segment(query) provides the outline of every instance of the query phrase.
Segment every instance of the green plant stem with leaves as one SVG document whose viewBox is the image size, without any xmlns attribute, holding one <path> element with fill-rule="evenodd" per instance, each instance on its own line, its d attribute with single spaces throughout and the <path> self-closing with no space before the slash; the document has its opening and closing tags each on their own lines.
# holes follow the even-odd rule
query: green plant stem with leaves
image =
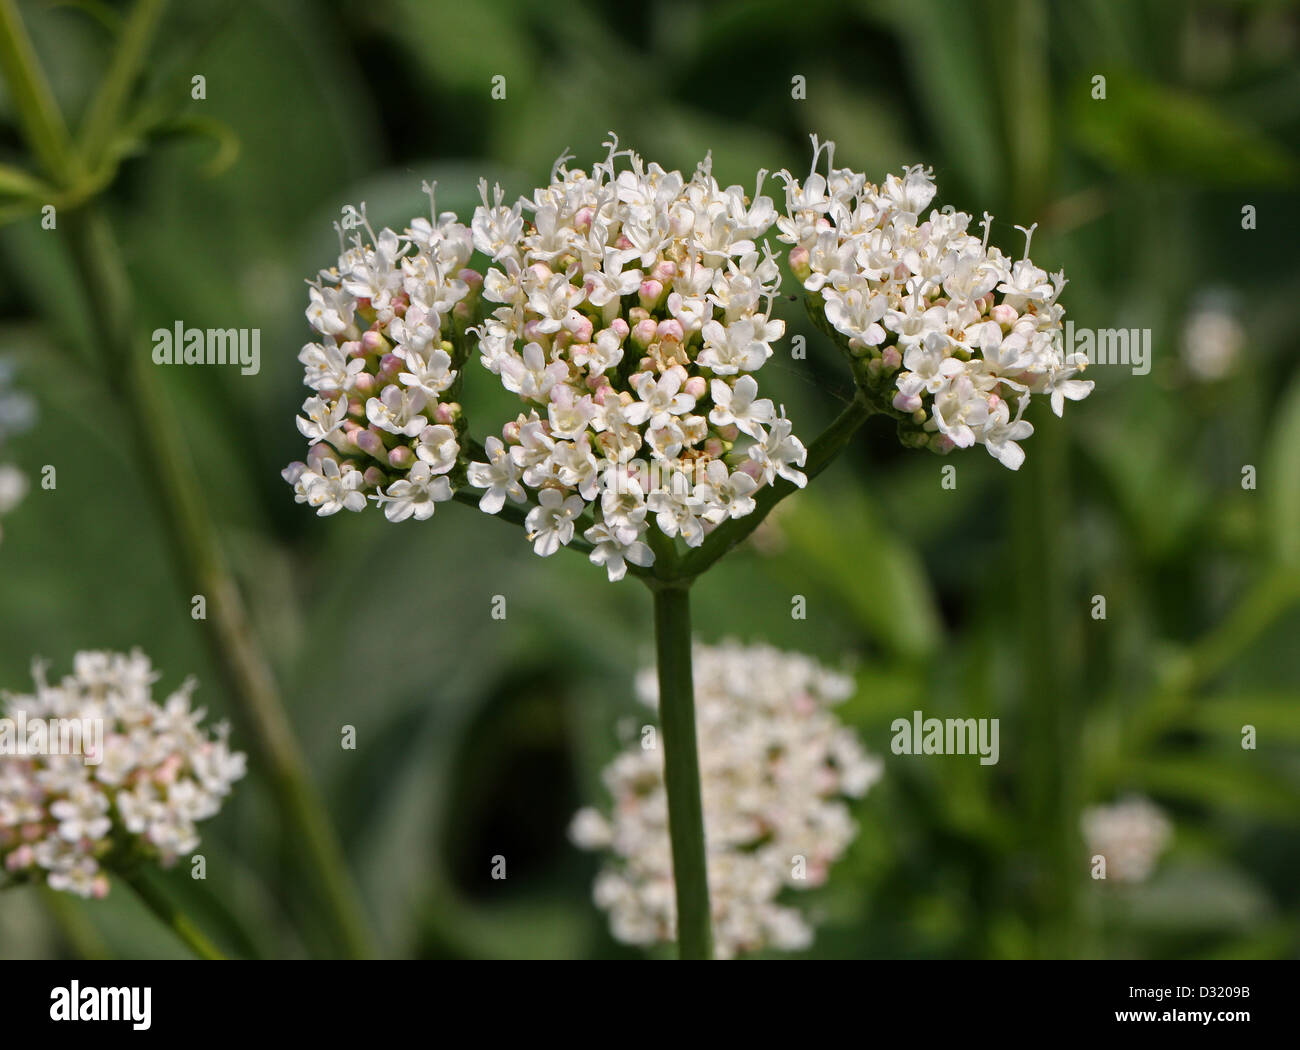
<svg viewBox="0 0 1300 1050">
<path fill-rule="evenodd" d="M 339 953 L 368 958 L 373 952 L 364 912 L 331 823 L 309 775 L 267 661 L 258 644 L 187 457 L 182 436 L 136 346 L 130 284 L 109 224 L 88 204 L 63 217 L 71 255 L 89 310 L 103 378 L 126 412 L 138 456 L 148 477 L 178 565 L 196 593 L 205 595 L 210 617 L 209 645 L 237 713 L 253 744 L 259 767 L 268 774 L 282 817 L 303 852 L 302 866 L 315 884 Z M 0 0 L 0 65 L 19 110 L 23 134 L 51 185 L 65 189 L 76 187 L 87 172 L 114 156 L 116 130 L 146 58 L 163 6 L 162 0 L 140 0 L 127 19 L 99 94 L 86 119 L 81 141 L 74 147 L 12 0 Z"/>
</svg>

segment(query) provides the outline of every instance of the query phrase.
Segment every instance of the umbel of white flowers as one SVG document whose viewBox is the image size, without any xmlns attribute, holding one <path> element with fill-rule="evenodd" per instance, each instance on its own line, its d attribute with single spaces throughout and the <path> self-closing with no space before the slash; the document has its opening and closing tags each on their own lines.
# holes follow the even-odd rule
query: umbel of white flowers
<svg viewBox="0 0 1300 1050">
<path fill-rule="evenodd" d="M 915 167 L 875 188 L 860 174 L 832 167 L 833 144 L 814 144 L 814 172 L 802 183 L 784 170 L 785 212 L 762 192 L 767 172 L 759 171 L 752 198 L 741 186 L 720 187 L 707 157 L 689 178 L 621 149 L 612 135 L 605 160 L 584 171 L 557 159 L 548 184 L 507 206 L 502 190 L 480 183 L 481 201 L 468 228 L 447 212 L 416 219 L 401 233 L 371 228 L 364 207 L 345 209 L 339 260 L 310 284 L 307 318 L 319 337 L 300 352 L 310 396 L 297 423 L 311 444 L 306 459 L 284 470 L 298 498 L 324 515 L 380 504 L 390 520 L 426 519 L 461 487 L 480 491 L 479 507 L 489 514 L 518 503 L 535 553 L 546 557 L 578 537 L 613 581 L 655 559 L 649 530 L 692 548 L 726 520 L 754 513 L 756 491 L 781 479 L 802 487 L 807 451 L 780 407 L 761 395 L 757 376 L 786 327 L 773 313 L 782 275 L 773 242 L 790 244 L 788 262 L 808 293 L 814 318 L 842 345 L 871 408 L 897 418 L 903 441 L 942 452 L 979 443 L 1012 469 L 1024 458 L 1018 442 L 1033 431 L 1022 415 L 1032 393 L 1047 393 L 1059 415 L 1063 399 L 1085 397 L 1093 384 L 1072 378 L 1085 364 L 1060 350 L 1062 275 L 1050 279 L 1027 258 L 1012 263 L 986 241 L 964 233 L 971 217 L 950 211 L 922 214 L 936 192 L 928 174 Z M 457 397 L 474 351 L 481 366 L 521 401 L 522 411 L 479 445 L 470 435 Z M 825 151 L 829 174 L 815 171 Z"/>
<path fill-rule="evenodd" d="M 42 664 L 34 666 L 35 692 L 28 695 L 1 695 L 6 724 L 97 727 L 80 735 L 81 744 L 93 739 L 93 753 L 83 746 L 74 754 L 55 746 L 58 729 L 52 729 L 42 749 L 6 747 L 0 755 L 0 867 L 10 878 L 42 878 L 51 888 L 87 897 L 103 897 L 110 889 L 105 869 L 150 859 L 167 866 L 199 847 L 196 823 L 216 815 L 235 781 L 245 774 L 245 755 L 229 750 L 227 725 L 219 724 L 211 733 L 200 726 L 205 712 L 190 705 L 196 683 L 190 679 L 160 703 L 154 701 L 151 688 L 159 676 L 138 649 L 130 654 L 86 651 L 75 654 L 73 673 L 54 685 L 48 682 Z"/>
<path fill-rule="evenodd" d="M 840 724 L 830 708 L 853 694 L 853 680 L 825 669 L 809 657 L 764 646 L 728 642 L 716 647 L 695 646 L 694 669 L 708 871 L 716 954 L 724 958 L 766 947 L 795 951 L 811 944 L 812 926 L 798 909 L 780 902 L 784 890 L 818 887 L 857 833 L 844 798 L 863 796 L 883 773 L 881 761 L 864 753 L 854 733 Z M 602 774 L 612 802 L 608 816 L 593 808 L 582 809 L 572 821 L 571 836 L 581 847 L 608 851 L 609 859 L 593 887 L 596 904 L 608 912 L 613 935 L 626 943 L 645 945 L 676 940 L 676 907 L 662 758 L 658 749 L 637 743 L 618 755 Z M 658 703 L 655 671 L 645 669 L 637 679 L 638 698 L 651 707 Z"/>
<path fill-rule="evenodd" d="M 1112 804 L 1094 806 L 1085 810 L 1081 817 L 1081 828 L 1090 856 L 1102 855 L 1106 861 L 1106 879 L 1122 883 L 1141 883 L 1150 876 L 1172 837 L 1172 827 L 1164 812 L 1150 800 L 1141 796 L 1128 796 Z"/>
<path fill-rule="evenodd" d="M 877 409 L 896 417 L 903 442 L 943 452 L 980 443 L 1007 468 L 1018 469 L 1025 456 L 1018 442 L 1034 433 L 1032 424 L 1022 418 L 1033 394 L 1048 395 L 1054 414 L 1061 416 L 1065 399 L 1078 400 L 1091 393 L 1093 382 L 1074 378 L 1088 363 L 1083 355 L 1066 356 L 1062 344 L 1063 307 L 1056 301 L 1067 282 L 1063 273 L 1049 275 L 1031 262 L 1028 253 L 1035 225 L 1025 228 L 1025 257 L 1013 262 L 988 242 L 993 216 L 984 212 L 981 239 L 966 232 L 973 216 L 950 209 L 926 211 L 937 192 L 930 172 L 918 164 L 876 186 L 859 173 L 834 166 L 834 143 L 819 144 L 815 138 L 812 171 L 803 183 L 785 171 L 786 213 L 778 222 L 781 240 L 791 245 L 789 263 L 812 299 L 811 308 L 842 341 L 855 360 L 855 375 Z M 824 151 L 827 174 L 817 171 Z"/>
</svg>

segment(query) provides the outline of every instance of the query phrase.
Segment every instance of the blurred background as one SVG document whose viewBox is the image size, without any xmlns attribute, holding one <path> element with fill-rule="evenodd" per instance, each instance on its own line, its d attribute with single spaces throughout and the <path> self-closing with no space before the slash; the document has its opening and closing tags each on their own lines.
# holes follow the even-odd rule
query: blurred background
<svg viewBox="0 0 1300 1050">
<path fill-rule="evenodd" d="M 838 141 L 836 160 L 878 179 L 908 163 L 934 165 L 940 204 L 996 215 L 992 240 L 1018 257 L 1021 226 L 1037 220 L 1034 261 L 1071 279 L 1062 300 L 1077 327 L 1151 329 L 1150 374 L 1099 365 L 1094 394 L 1057 420 L 1040 409 L 1019 474 L 975 450 L 945 458 L 900 449 L 886 420 L 870 422 L 847 454 L 693 589 L 697 637 L 771 642 L 853 670 L 860 688 L 840 714 L 887 763 L 884 780 L 853 808 L 861 833 L 824 888 L 789 896 L 819 919 L 814 957 L 1295 957 L 1300 944 L 1300 396 L 1295 186 L 1300 125 L 1300 12 L 1292 2 L 649 2 L 193 1 L 166 9 L 133 98 L 161 100 L 168 117 L 130 143 L 95 205 L 115 230 L 131 285 L 136 353 L 146 359 L 155 327 L 260 328 L 261 374 L 195 367 L 154 373 L 365 903 L 382 955 L 405 957 L 628 957 L 590 900 L 599 858 L 569 844 L 566 825 L 579 805 L 605 804 L 598 773 L 640 722 L 632 675 L 652 658 L 649 593 L 568 555 L 539 560 L 516 531 L 456 504 L 428 523 L 391 526 L 376 512 L 319 519 L 294 501 L 278 472 L 303 452 L 298 430 L 306 278 L 331 261 L 340 206 L 364 200 L 377 226 L 426 213 L 420 180 L 437 180 L 439 206 L 469 218 L 481 174 L 515 196 L 543 181 L 564 147 L 589 166 L 610 129 L 649 159 L 689 172 L 709 149 L 719 181 L 751 186 L 756 168 L 807 171 L 810 132 Z M 33 655 L 66 672 L 77 649 L 145 647 L 171 687 L 193 672 L 213 718 L 232 710 L 152 496 L 156 479 L 133 449 L 128 408 L 92 364 L 102 336 L 60 233 L 27 212 L 1 229 L 0 354 L 37 407 L 34 424 L 3 447 L 34 488 L 5 519 L 0 551 L 0 688 L 26 689 Z M 255 765 L 218 818 L 202 829 L 208 881 L 192 881 L 184 864 L 159 881 L 232 953 L 270 957 L 328 954 L 295 842 L 282 834 L 266 773 Z M 186 955 L 123 888 L 92 904 L 21 888 L 0 894 L 0 957 Z M 69 124 L 94 105 L 125 5 L 29 2 L 17 4 Z M 1093 881 L 1080 813 L 1135 793 L 1155 801 L 1173 828 L 1168 848 L 1143 882 Z M 807 438 L 832 419 L 852 385 L 834 350 L 792 309 L 808 360 L 772 359 L 763 376 Z M 890 754 L 891 721 L 925 715 L 1000 718 L 1001 762 Z M 0 94 L 0 162 L 30 169 L 9 91 Z M 793 593 L 807 596 L 807 620 L 790 619 Z M 357 750 L 340 748 L 341 725 L 356 726 Z M 942 465 L 957 465 L 956 490 L 940 488 Z M 509 598 L 505 622 L 489 616 L 495 594 Z M 489 877 L 496 854 L 509 860 L 505 882 Z M 54 490 L 39 487 L 44 465 L 58 468 Z"/>
</svg>

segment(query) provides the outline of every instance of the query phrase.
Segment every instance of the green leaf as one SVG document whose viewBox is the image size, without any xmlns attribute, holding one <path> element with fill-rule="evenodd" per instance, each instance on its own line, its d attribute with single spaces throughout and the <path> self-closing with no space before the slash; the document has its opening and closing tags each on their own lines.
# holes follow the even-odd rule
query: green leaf
<svg viewBox="0 0 1300 1050">
<path fill-rule="evenodd" d="M 1146 791 L 1153 794 L 1178 796 L 1211 807 L 1293 822 L 1300 813 L 1300 790 L 1280 776 L 1271 774 L 1251 752 L 1242 752 L 1242 758 L 1199 754 L 1195 756 L 1158 757 L 1145 760 L 1134 772 Z"/>
<path fill-rule="evenodd" d="M 1294 180 L 1297 169 L 1295 159 L 1265 136 L 1227 116 L 1212 103 L 1194 95 L 1118 70 L 1106 72 L 1106 98 L 1094 100 L 1090 78 L 1076 85 L 1069 125 L 1079 146 L 1101 163 L 1124 175 L 1140 177 L 1167 175 L 1213 185 L 1286 184 Z"/>
<path fill-rule="evenodd" d="M 903 656 L 921 657 L 936 646 L 940 631 L 935 602 L 921 561 L 912 548 L 887 530 L 864 494 L 849 490 L 823 499 L 792 499 L 790 509 L 779 516 L 779 526 L 789 540 L 788 556 L 802 572 L 835 593 L 866 631 Z"/>
<path fill-rule="evenodd" d="M 1273 441 L 1266 461 L 1267 465 L 1259 482 L 1265 496 L 1268 527 L 1273 551 L 1281 562 L 1288 566 L 1300 566 L 1300 377 L 1290 386 L 1283 398 L 1275 421 Z"/>
</svg>

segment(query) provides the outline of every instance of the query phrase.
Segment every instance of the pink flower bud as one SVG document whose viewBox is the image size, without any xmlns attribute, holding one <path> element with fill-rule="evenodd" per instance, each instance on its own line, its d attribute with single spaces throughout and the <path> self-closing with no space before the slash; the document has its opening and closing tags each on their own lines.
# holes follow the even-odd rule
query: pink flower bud
<svg viewBox="0 0 1300 1050">
<path fill-rule="evenodd" d="M 467 267 L 458 271 L 457 278 L 468 286 L 471 295 L 477 295 L 483 286 L 484 281 L 484 277 L 476 271 Z"/>
<path fill-rule="evenodd" d="M 912 413 L 921 408 L 922 402 L 921 398 L 915 394 L 907 395 L 900 391 L 893 398 L 893 405 L 898 411 L 906 413 Z"/>
<path fill-rule="evenodd" d="M 640 286 L 639 297 L 640 306 L 648 310 L 653 309 L 658 303 L 663 294 L 664 288 L 661 282 L 652 279 L 643 281 Z"/>
<path fill-rule="evenodd" d="M 392 467 L 398 470 L 409 470 L 414 463 L 416 458 L 414 452 L 407 445 L 399 445 L 388 451 L 388 461 Z"/>
<path fill-rule="evenodd" d="M 680 322 L 675 319 L 666 319 L 657 325 L 657 334 L 660 340 L 682 342 L 685 336 L 684 330 Z"/>
<path fill-rule="evenodd" d="M 712 459 L 719 459 L 724 453 L 725 449 L 723 441 L 719 438 L 715 437 L 709 437 L 704 444 L 704 452 Z"/>
<path fill-rule="evenodd" d="M 373 427 L 359 431 L 354 439 L 354 443 L 363 452 L 376 458 L 382 459 L 386 458 L 386 450 L 382 439 L 377 429 Z"/>
<path fill-rule="evenodd" d="M 361 372 L 355 377 L 353 393 L 360 397 L 368 398 L 377 395 L 379 388 L 374 375 L 366 372 Z"/>
<path fill-rule="evenodd" d="M 523 327 L 523 335 L 526 342 L 536 342 L 540 344 L 544 344 L 546 337 L 546 333 L 541 332 L 537 326 L 541 323 L 539 319 L 531 319 L 526 321 Z"/>
<path fill-rule="evenodd" d="M 551 268 L 543 262 L 537 262 L 532 264 L 529 268 L 541 284 L 545 285 L 548 280 L 553 274 Z"/>
<path fill-rule="evenodd" d="M 901 355 L 896 347 L 891 346 L 885 349 L 881 357 L 881 364 L 884 370 L 888 371 L 892 371 L 900 367 L 902 362 Z"/>
<path fill-rule="evenodd" d="M 366 468 L 363 474 L 363 480 L 366 486 L 373 489 L 386 485 L 388 481 L 388 476 L 383 470 L 376 466 L 371 466 Z"/>
<path fill-rule="evenodd" d="M 706 394 L 708 387 L 705 379 L 699 375 L 688 379 L 684 385 L 684 392 L 698 400 Z"/>
<path fill-rule="evenodd" d="M 645 348 L 654 340 L 657 329 L 657 323 L 649 317 L 637 322 L 631 333 L 631 338 L 634 345 L 640 348 Z"/>
<path fill-rule="evenodd" d="M 993 307 L 990 311 L 990 318 L 1001 326 L 1005 331 L 1010 329 L 1019 318 L 1018 312 L 1010 305 L 1003 303 Z"/>
<path fill-rule="evenodd" d="M 570 312 L 564 322 L 564 326 L 576 342 L 590 342 L 594 331 L 593 324 L 589 318 L 575 310 Z"/>
<path fill-rule="evenodd" d="M 729 442 L 734 442 L 737 438 L 739 434 L 739 428 L 733 423 L 720 428 L 718 432 L 722 439 Z"/>
<path fill-rule="evenodd" d="M 630 329 L 627 321 L 621 317 L 617 317 L 609 324 L 609 330 L 613 331 L 621 342 L 629 336 Z"/>
<path fill-rule="evenodd" d="M 590 229 L 595 214 L 595 210 L 590 206 L 585 206 L 577 211 L 574 217 L 574 228 L 581 232 L 585 232 Z"/>
<path fill-rule="evenodd" d="M 810 259 L 810 253 L 808 249 L 803 247 L 795 247 L 789 254 L 789 264 L 794 275 L 801 281 L 806 281 L 811 274 Z"/>
<path fill-rule="evenodd" d="M 677 274 L 678 269 L 676 263 L 671 260 L 665 259 L 660 259 L 650 271 L 650 277 L 655 280 L 665 285 L 671 281 Z"/>
<path fill-rule="evenodd" d="M 380 352 L 382 348 L 386 345 L 386 341 L 381 333 L 372 329 L 364 333 L 360 341 L 360 345 L 366 354 Z"/>
</svg>

